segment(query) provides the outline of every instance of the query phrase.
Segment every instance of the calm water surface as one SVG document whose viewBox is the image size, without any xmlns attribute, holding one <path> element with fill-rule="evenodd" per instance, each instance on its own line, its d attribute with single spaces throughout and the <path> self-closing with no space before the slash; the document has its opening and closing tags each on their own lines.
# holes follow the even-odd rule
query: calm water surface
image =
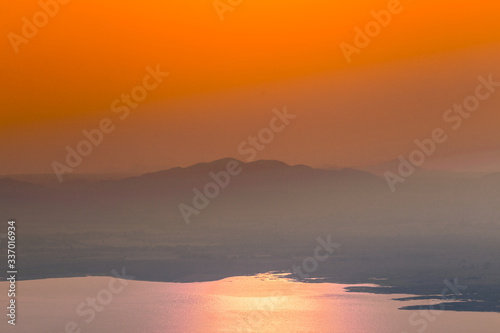
<svg viewBox="0 0 500 333">
<path fill-rule="evenodd" d="M 270 273 L 252 277 L 235 277 L 213 282 L 176 284 L 120 280 L 107 277 L 69 278 L 18 282 L 17 326 L 13 327 L 6 324 L 5 313 L 0 324 L 0 332 L 53 333 L 109 333 L 113 332 L 128 333 L 197 332 L 279 332 L 400 333 L 424 332 L 429 333 L 447 332 L 458 333 L 500 333 L 500 314 L 493 313 L 408 311 L 398 310 L 402 305 L 428 304 L 428 301 L 407 303 L 391 300 L 408 295 L 379 295 L 360 293 L 348 293 L 344 291 L 345 285 L 325 283 L 298 283 Z M 5 303 L 7 286 L 6 282 L 0 282 L 2 309 Z M 409 321 L 413 315 L 413 326 Z"/>
</svg>

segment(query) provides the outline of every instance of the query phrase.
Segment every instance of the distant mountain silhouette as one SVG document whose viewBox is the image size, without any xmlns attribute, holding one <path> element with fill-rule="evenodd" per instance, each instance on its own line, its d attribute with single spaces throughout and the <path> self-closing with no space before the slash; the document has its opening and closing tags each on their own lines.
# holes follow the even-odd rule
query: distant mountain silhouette
<svg viewBox="0 0 500 333">
<path fill-rule="evenodd" d="M 391 192 L 384 178 L 366 172 L 353 169 L 331 170 L 316 169 L 303 165 L 291 166 L 279 161 L 269 160 L 260 160 L 247 163 L 237 161 L 242 170 L 240 174 L 231 177 L 228 185 L 219 189 L 215 198 L 208 198 L 209 203 L 192 220 L 211 219 L 221 221 L 234 219 L 262 221 L 275 218 L 286 219 L 298 217 L 309 218 L 339 216 L 343 219 L 391 221 L 399 214 L 416 215 L 438 213 L 445 208 L 450 219 L 460 219 L 468 215 L 488 214 L 500 192 L 500 174 L 472 178 L 448 177 L 431 173 L 424 176 L 412 176 L 399 185 L 395 193 Z M 85 215 L 112 224 L 146 220 L 151 224 L 166 223 L 181 226 L 183 222 L 179 207 L 181 203 L 192 207 L 197 190 L 205 195 L 205 187 L 215 183 L 210 173 L 219 174 L 234 159 L 226 158 L 207 163 L 200 163 L 183 168 L 178 167 L 117 180 L 73 180 L 56 185 L 42 186 L 5 178 L 0 180 L 0 209 L 12 216 L 23 213 L 33 224 L 43 220 L 62 225 L 78 224 Z"/>
</svg>

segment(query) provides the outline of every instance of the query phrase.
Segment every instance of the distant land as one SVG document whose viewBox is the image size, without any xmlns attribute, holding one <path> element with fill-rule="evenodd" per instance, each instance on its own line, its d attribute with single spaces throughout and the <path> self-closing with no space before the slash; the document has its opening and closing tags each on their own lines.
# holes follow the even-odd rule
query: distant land
<svg viewBox="0 0 500 333">
<path fill-rule="evenodd" d="M 44 181 L 42 177 L 8 177 L 0 179 L 0 208 L 6 216 L 17 219 L 20 270 L 19 278 L 26 279 L 95 275 L 109 275 L 111 270 L 126 267 L 128 273 L 140 280 L 185 282 L 214 280 L 237 275 L 248 275 L 271 271 L 286 271 L 314 253 L 317 237 L 330 235 L 333 240 L 341 245 L 337 252 L 310 274 L 310 278 L 322 278 L 323 282 L 360 283 L 374 283 L 387 287 L 383 292 L 419 295 L 438 295 L 443 288 L 443 280 L 458 278 L 461 284 L 468 287 L 459 298 L 464 304 L 447 308 L 451 310 L 486 311 L 500 312 L 500 211 L 498 203 L 500 196 L 500 173 L 478 174 L 474 177 L 459 176 L 455 173 L 421 172 L 411 177 L 392 194 L 384 179 L 369 172 L 351 169 L 325 170 L 302 165 L 291 166 L 279 161 L 238 162 L 242 172 L 231 178 L 229 184 L 186 224 L 179 209 L 180 204 L 192 205 L 195 192 L 214 180 L 210 173 L 222 172 L 233 159 L 221 159 L 184 168 L 176 168 L 129 177 L 76 177 L 60 184 Z"/>
</svg>

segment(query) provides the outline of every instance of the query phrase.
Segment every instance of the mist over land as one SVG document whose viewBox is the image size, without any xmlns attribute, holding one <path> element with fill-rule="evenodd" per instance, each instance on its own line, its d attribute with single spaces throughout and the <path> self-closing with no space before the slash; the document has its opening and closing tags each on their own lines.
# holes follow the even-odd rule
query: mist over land
<svg viewBox="0 0 500 333">
<path fill-rule="evenodd" d="M 212 162 L 119 179 L 69 179 L 60 184 L 26 176 L 22 179 L 0 178 L 0 208 L 4 214 L 18 220 L 20 279 L 97 275 L 109 275 L 111 269 L 126 267 L 127 273 L 141 280 L 178 282 L 214 280 L 230 276 L 255 274 L 270 271 L 286 271 L 314 253 L 318 237 L 329 237 L 341 246 L 308 277 L 322 277 L 323 281 L 349 283 L 370 282 L 392 287 L 370 291 L 422 295 L 439 295 L 443 287 L 443 280 L 458 278 L 461 285 L 468 287 L 458 299 L 465 301 L 457 309 L 500 312 L 500 243 L 500 210 L 497 205 L 500 194 L 500 173 L 474 175 L 443 172 L 420 172 L 409 178 L 392 193 L 383 178 L 367 172 L 352 169 L 324 170 L 301 165 L 291 166 L 278 161 L 240 162 L 241 173 L 232 177 L 226 188 L 186 224 L 179 210 L 179 204 L 193 205 L 194 188 L 200 189 L 213 180 L 209 173 L 224 170 L 231 158 Z"/>
</svg>

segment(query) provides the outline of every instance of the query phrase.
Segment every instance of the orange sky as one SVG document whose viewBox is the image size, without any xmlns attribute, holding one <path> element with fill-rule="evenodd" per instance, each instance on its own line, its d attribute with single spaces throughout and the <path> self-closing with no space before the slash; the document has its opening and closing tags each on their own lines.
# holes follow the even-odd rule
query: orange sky
<svg viewBox="0 0 500 333">
<path fill-rule="evenodd" d="M 414 139 L 440 125 L 437 120 L 422 115 L 432 111 L 440 113 L 474 88 L 477 75 L 499 72 L 500 4 L 496 1 L 400 1 L 403 8 L 361 54 L 353 56 L 352 64 L 347 63 L 338 47 L 341 42 L 353 43 L 355 25 L 362 27 L 372 19 L 369 11 L 386 9 L 388 1 L 362 0 L 338 1 L 279 1 L 245 0 L 221 22 L 210 0 L 174 1 L 121 1 L 73 0 L 59 8 L 59 12 L 26 44 L 19 45 L 19 53 L 15 52 L 7 37 L 2 39 L 1 70 L 2 80 L 0 138 L 0 174 L 51 172 L 50 162 L 64 159 L 66 145 L 75 145 L 81 138 L 80 130 L 94 126 L 104 117 L 111 117 L 110 103 L 142 81 L 147 66 L 159 65 L 171 74 L 160 87 L 151 92 L 146 101 L 104 141 L 76 172 L 141 172 L 228 156 L 238 157 L 235 147 L 249 135 L 268 123 L 272 108 L 284 105 L 303 113 L 301 118 L 262 154 L 261 158 L 278 158 L 292 163 L 356 165 L 381 162 L 404 153 Z M 452 141 L 447 149 L 452 154 L 481 149 L 497 149 L 500 143 L 493 131 L 498 115 L 484 116 L 473 121 L 454 145 Z M 41 8 L 37 1 L 20 0 L 12 3 L 0 14 L 2 34 L 21 33 L 23 16 L 31 19 Z M 433 91 L 425 91 L 434 72 L 444 66 L 448 70 L 440 75 Z M 341 96 L 324 91 L 334 83 Z M 497 97 L 488 101 L 488 109 L 500 105 Z M 405 108 L 404 112 L 386 111 L 394 105 Z M 372 142 L 369 155 L 359 150 L 368 147 L 366 142 Z M 469 141 L 478 133 L 483 133 L 485 138 Z M 398 89 L 397 97 L 384 87 Z M 356 103 L 345 96 L 356 96 Z M 417 92 L 426 96 L 419 101 Z M 337 131 L 328 134 L 328 126 Z M 402 87 L 405 80 L 413 83 Z"/>
</svg>

